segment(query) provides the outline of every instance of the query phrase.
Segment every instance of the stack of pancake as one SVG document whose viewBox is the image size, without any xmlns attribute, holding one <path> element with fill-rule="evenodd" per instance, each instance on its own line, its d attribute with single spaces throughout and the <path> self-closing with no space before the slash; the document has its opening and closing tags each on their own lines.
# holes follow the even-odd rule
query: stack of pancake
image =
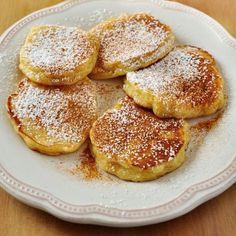
<svg viewBox="0 0 236 236">
<path fill-rule="evenodd" d="M 19 82 L 17 90 L 9 96 L 7 105 L 9 117 L 16 131 L 30 148 L 49 155 L 57 155 L 76 151 L 85 141 L 89 136 L 91 141 L 90 149 L 100 168 L 125 180 L 138 181 L 143 181 L 155 179 L 179 167 L 185 161 L 185 153 L 189 140 L 189 131 L 188 124 L 185 118 L 191 118 L 213 114 L 224 106 L 224 82 L 213 57 L 207 52 L 197 47 L 181 45 L 175 47 L 175 38 L 171 28 L 148 14 L 142 13 L 112 18 L 99 24 L 88 32 L 82 30 L 75 27 L 53 26 L 38 26 L 31 29 L 20 52 L 20 68 L 26 77 Z M 115 78 L 116 77 L 126 75 L 123 88 L 127 95 L 112 108 L 104 113 L 101 117 L 97 117 L 96 94 L 95 84 L 88 78 L 99 80 Z"/>
</svg>

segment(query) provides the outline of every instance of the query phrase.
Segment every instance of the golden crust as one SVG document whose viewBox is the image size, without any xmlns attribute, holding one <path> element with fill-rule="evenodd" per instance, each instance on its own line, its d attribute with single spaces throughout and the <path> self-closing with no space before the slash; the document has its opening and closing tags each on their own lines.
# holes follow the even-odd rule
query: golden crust
<svg viewBox="0 0 236 236">
<path fill-rule="evenodd" d="M 21 70 L 28 78 L 37 83 L 47 85 L 70 85 L 82 80 L 91 72 L 95 65 L 97 58 L 99 47 L 99 42 L 96 37 L 79 29 L 74 27 L 52 26 L 39 26 L 35 27 L 32 27 L 20 52 L 20 64 L 19 66 Z"/>
<path fill-rule="evenodd" d="M 94 27 L 90 32 L 100 39 L 100 48 L 96 65 L 89 77 L 96 79 L 105 79 L 112 78 L 124 75 L 128 72 L 143 68 L 155 62 L 166 55 L 173 47 L 174 43 L 174 36 L 169 26 L 163 24 L 150 15 L 143 13 L 140 14 L 128 15 L 117 18 L 113 18 Z"/>
<path fill-rule="evenodd" d="M 121 179 L 135 181 L 145 181 L 155 179 L 179 167 L 185 161 L 185 152 L 188 142 L 188 125 L 184 120 L 172 119 L 159 119 L 152 113 L 136 105 L 131 98 L 126 97 L 119 102 L 114 108 L 108 111 L 94 123 L 90 132 L 91 146 L 91 150 L 99 166 L 106 171 L 117 176 Z"/>
<path fill-rule="evenodd" d="M 8 114 L 15 130 L 23 139 L 29 148 L 50 155 L 58 155 L 64 153 L 68 153 L 76 151 L 83 143 L 87 138 L 92 124 L 96 119 L 96 112 L 95 89 L 92 83 L 89 79 L 85 79 L 82 83 L 73 86 L 48 87 L 35 84 L 29 80 L 24 79 L 19 83 L 17 91 L 9 96 L 7 104 Z"/>
<path fill-rule="evenodd" d="M 188 46 L 178 46 L 173 50 L 167 56 L 153 65 L 145 69 L 135 72 L 128 73 L 125 81 L 124 88 L 125 92 L 138 104 L 147 108 L 153 109 L 153 111 L 157 116 L 162 117 L 190 118 L 212 114 L 223 107 L 225 102 L 224 95 L 224 81 L 218 69 L 217 69 L 215 61 L 209 53 L 199 48 Z"/>
</svg>

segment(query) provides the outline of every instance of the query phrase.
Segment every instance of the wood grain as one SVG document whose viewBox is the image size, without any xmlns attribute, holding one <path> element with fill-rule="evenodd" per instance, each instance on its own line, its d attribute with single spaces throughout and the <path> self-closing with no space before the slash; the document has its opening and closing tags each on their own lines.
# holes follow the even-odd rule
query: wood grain
<svg viewBox="0 0 236 236">
<path fill-rule="evenodd" d="M 227 236 L 236 235 L 236 187 L 234 186 L 214 199 L 207 202 L 191 212 L 183 216 L 171 221 L 155 225 L 136 228 L 123 229 L 84 225 L 78 225 L 64 222 L 44 212 L 27 206 L 16 200 L 0 188 L 0 235 L 8 236 L 47 235 L 47 236 L 54 235 L 60 236 L 63 235 L 101 235 L 105 236 L 120 235 L 156 235 L 202 235 Z M 235 0 L 179 0 L 179 2 L 192 6 L 205 12 L 220 22 L 234 36 L 236 36 L 236 7 Z M 0 7 L 1 14 L 0 21 L 0 34 L 13 23 L 28 14 L 36 10 L 61 2 L 60 0 L 42 0 L 38 1 L 26 0 L 19 0 L 21 1 L 11 0 L 6 1 L 0 0 Z"/>
</svg>

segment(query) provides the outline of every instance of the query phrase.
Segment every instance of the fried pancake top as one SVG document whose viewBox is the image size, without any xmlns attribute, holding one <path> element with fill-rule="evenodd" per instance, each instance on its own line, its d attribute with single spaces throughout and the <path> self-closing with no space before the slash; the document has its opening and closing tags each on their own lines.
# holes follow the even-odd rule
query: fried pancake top
<svg viewBox="0 0 236 236">
<path fill-rule="evenodd" d="M 132 165 L 144 169 L 156 166 L 174 159 L 176 155 L 184 144 L 184 133 L 183 129 L 184 121 L 181 119 L 160 119 L 150 112 L 136 105 L 132 99 L 128 97 L 124 97 L 115 107 L 115 108 L 107 112 L 94 123 L 90 137 L 92 136 L 92 142 L 100 151 L 105 152 L 107 156 L 115 161 L 123 159 Z"/>
<path fill-rule="evenodd" d="M 216 68 L 215 61 L 209 53 L 199 48 L 191 46 L 177 46 L 174 50 L 169 53 L 166 57 L 147 68 L 134 72 L 130 72 L 126 75 L 128 81 L 137 85 L 146 91 L 151 91 L 156 96 L 164 102 L 168 103 L 168 101 L 173 100 L 178 104 L 190 104 L 192 107 L 200 105 L 211 104 L 218 96 L 222 92 L 223 84 L 221 76 L 219 72 Z"/>
<path fill-rule="evenodd" d="M 124 16 L 117 18 L 111 20 L 100 24 L 94 27 L 91 31 L 101 40 L 101 45 L 99 53 L 96 67 L 104 67 L 107 63 L 111 64 L 116 63 L 121 63 L 126 64 L 127 67 L 131 66 L 131 64 L 134 58 L 142 57 L 146 54 L 154 51 L 158 49 L 162 44 L 164 40 L 168 37 L 171 32 L 171 30 L 168 26 L 163 24 L 150 15 L 144 13 L 138 14 Z"/>
<path fill-rule="evenodd" d="M 64 143 L 64 142 L 75 143 L 79 142 L 84 136 L 84 132 L 88 132 L 93 122 L 96 118 L 96 104 L 94 90 L 92 82 L 86 79 L 81 83 L 71 86 L 49 87 L 35 84 L 27 79 L 23 79 L 19 84 L 16 92 L 9 96 L 8 101 L 8 111 L 10 118 L 14 120 L 21 132 L 25 133 L 33 138 L 40 134 L 43 129 L 47 133 L 43 137 L 48 138 L 45 141 L 48 145 L 53 144 L 54 141 Z"/>
<path fill-rule="evenodd" d="M 41 69 L 50 74 L 56 75 L 60 76 L 69 71 L 73 71 L 78 65 L 85 63 L 88 58 L 93 54 L 93 47 L 88 39 L 87 33 L 75 27 L 52 26 L 47 26 L 33 27 L 27 38 L 24 46 L 23 46 L 21 55 L 27 59 L 33 67 L 37 67 Z"/>
</svg>

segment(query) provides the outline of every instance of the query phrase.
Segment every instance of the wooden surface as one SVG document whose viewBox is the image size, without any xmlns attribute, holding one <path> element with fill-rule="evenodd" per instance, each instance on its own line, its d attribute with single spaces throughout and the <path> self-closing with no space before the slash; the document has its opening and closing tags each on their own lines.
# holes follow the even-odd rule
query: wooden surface
<svg viewBox="0 0 236 236">
<path fill-rule="evenodd" d="M 234 186 L 214 199 L 207 202 L 191 212 L 183 216 L 171 221 L 155 225 L 136 228 L 123 229 L 84 225 L 78 225 L 64 222 L 46 213 L 27 206 L 16 200 L 0 188 L 0 235 L 7 236 L 48 235 L 46 236 L 55 235 L 112 235 L 175 235 L 203 235 L 226 236 L 231 236 L 236 235 L 236 187 Z M 199 9 L 203 11 L 217 20 L 234 36 L 236 36 L 236 0 L 180 0 L 178 1 Z M 28 14 L 36 10 L 61 2 L 60 0 L 0 0 L 0 34 L 13 23 Z"/>
</svg>

